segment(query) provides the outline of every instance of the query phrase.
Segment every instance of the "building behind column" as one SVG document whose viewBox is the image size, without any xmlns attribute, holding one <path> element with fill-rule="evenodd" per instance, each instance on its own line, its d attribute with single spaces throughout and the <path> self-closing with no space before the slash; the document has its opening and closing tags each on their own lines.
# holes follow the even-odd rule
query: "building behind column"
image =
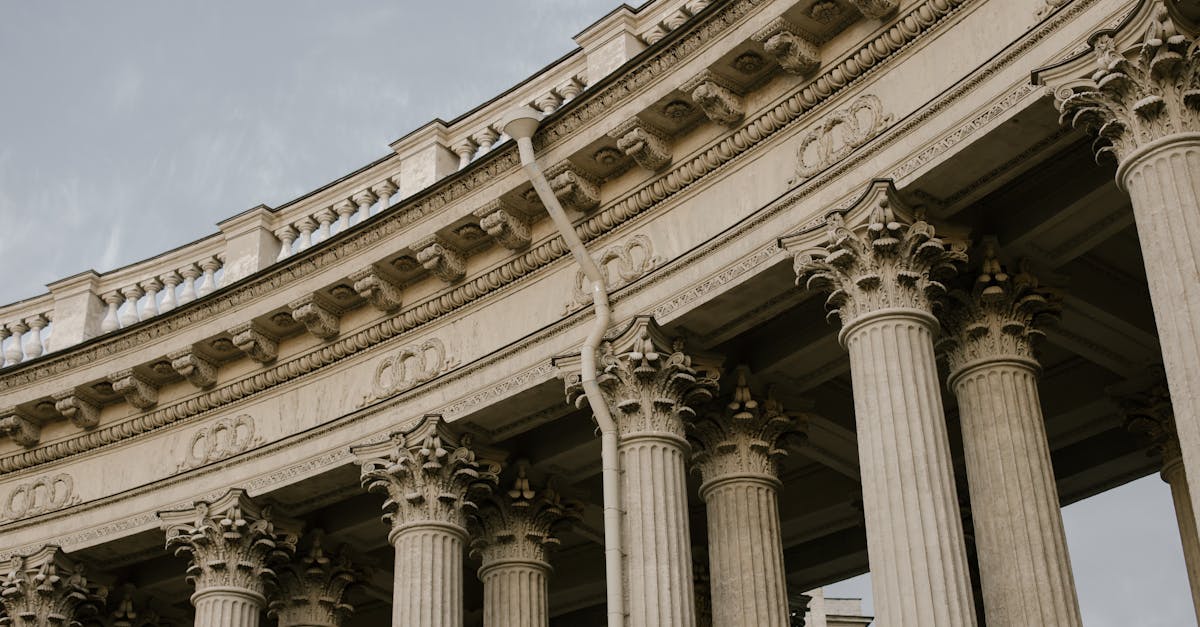
<svg viewBox="0 0 1200 627">
<path fill-rule="evenodd" d="M 1157 473 L 1169 486 L 1195 604 L 1200 608 L 1200 490 L 1200 306 L 1200 11 L 1181 0 L 654 0 L 638 8 L 618 7 L 574 37 L 577 49 L 495 98 L 446 122 L 439 118 L 390 143 L 387 155 L 290 202 L 235 212 L 196 242 L 111 272 L 86 272 L 51 283 L 46 293 L 0 309 L 0 624 L 126 627 L 594 626 L 667 627 L 928 627 L 1080 625 L 1080 611 L 1060 507 Z M 603 275 L 609 307 L 601 306 L 540 198 L 556 197 Z M 504 131 L 506 112 L 530 106 L 541 116 L 532 144 L 543 188 Z M 870 573 L 874 617 L 857 600 L 826 597 L 830 584 Z"/>
</svg>

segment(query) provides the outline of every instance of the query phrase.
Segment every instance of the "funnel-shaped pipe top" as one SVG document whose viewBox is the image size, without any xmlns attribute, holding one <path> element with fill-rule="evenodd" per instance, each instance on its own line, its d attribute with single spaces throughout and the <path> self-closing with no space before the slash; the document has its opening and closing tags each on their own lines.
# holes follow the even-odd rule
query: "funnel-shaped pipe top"
<svg viewBox="0 0 1200 627">
<path fill-rule="evenodd" d="M 528 106 L 524 106 L 509 111 L 500 120 L 500 125 L 504 133 L 515 140 L 523 138 L 531 138 L 540 123 L 541 114 L 536 110 Z"/>
</svg>

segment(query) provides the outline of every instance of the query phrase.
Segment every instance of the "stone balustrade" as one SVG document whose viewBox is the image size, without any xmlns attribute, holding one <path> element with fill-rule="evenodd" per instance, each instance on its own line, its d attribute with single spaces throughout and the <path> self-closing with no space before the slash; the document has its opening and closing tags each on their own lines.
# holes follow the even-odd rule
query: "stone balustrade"
<svg viewBox="0 0 1200 627">
<path fill-rule="evenodd" d="M 128 327 L 210 294 L 220 286 L 224 262 L 220 255 L 213 255 L 172 269 L 104 290 L 98 295 L 105 305 L 103 317 L 99 324 L 99 332 L 105 333 Z"/>
<path fill-rule="evenodd" d="M 0 367 L 14 365 L 39 356 L 49 351 L 50 340 L 53 324 L 53 302 L 49 294 L 19 302 L 0 311 Z"/>
</svg>

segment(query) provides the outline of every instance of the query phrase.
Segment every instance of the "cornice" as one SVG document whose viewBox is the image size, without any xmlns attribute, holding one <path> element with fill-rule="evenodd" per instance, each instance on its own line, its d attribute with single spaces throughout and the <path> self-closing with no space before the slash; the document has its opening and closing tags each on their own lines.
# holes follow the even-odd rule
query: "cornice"
<svg viewBox="0 0 1200 627">
<path fill-rule="evenodd" d="M 13 472 L 121 441 L 225 405 L 310 373 L 453 312 L 547 266 L 568 253 L 560 237 L 554 237 L 477 276 L 382 321 L 232 383 L 123 421 L 31 450 L 17 452 L 0 458 L 0 473 Z M 912 43 L 969 0 L 925 0 L 914 5 L 893 24 L 880 30 L 876 37 L 845 53 L 842 58 L 790 95 L 705 148 L 575 226 L 585 243 L 604 235 L 712 173 L 799 120 Z M 24 369 L 0 380 L 0 391 L 88 363 L 106 354 L 154 340 L 187 325 L 231 309 L 337 262 L 418 220 L 440 195 L 430 192 L 409 207 L 393 213 L 368 230 L 348 233 L 345 240 L 331 239 L 329 247 L 316 247 L 276 270 L 185 309 L 156 324 L 91 345 L 36 368 Z M 764 0 L 744 0 L 731 5 L 678 40 L 677 45 L 646 61 L 628 76 L 554 122 L 539 137 L 543 145 L 552 144 L 632 94 L 716 34 L 731 25 Z M 515 150 L 511 149 L 471 173 L 491 172 L 511 158 L 515 166 Z M 466 194 L 465 182 L 457 179 L 438 192 Z"/>
</svg>

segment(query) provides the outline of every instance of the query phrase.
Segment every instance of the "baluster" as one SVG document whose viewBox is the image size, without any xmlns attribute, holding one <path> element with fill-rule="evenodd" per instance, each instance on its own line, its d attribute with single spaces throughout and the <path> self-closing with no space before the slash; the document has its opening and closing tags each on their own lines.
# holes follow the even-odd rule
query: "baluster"
<svg viewBox="0 0 1200 627">
<path fill-rule="evenodd" d="M 472 138 L 479 147 L 479 157 L 490 151 L 495 144 L 499 137 L 499 133 L 495 131 L 492 127 L 488 126 L 473 135 Z"/>
<path fill-rule="evenodd" d="M 197 298 L 196 284 L 196 280 L 201 274 L 199 267 L 195 264 L 191 264 L 179 270 L 179 272 L 184 278 L 184 286 L 179 298 L 180 305 L 193 301 Z"/>
<path fill-rule="evenodd" d="M 145 291 L 146 299 L 141 307 L 140 314 L 141 319 L 145 320 L 158 315 L 159 311 L 157 300 L 157 296 L 163 285 L 159 279 L 153 277 L 140 283 L 140 287 Z"/>
<path fill-rule="evenodd" d="M 118 291 L 112 291 L 103 295 L 102 299 L 106 304 L 107 309 L 105 316 L 101 322 L 100 329 L 102 333 L 110 332 L 119 329 L 121 325 L 118 313 L 119 308 L 124 301 L 124 296 Z"/>
<path fill-rule="evenodd" d="M 310 217 L 306 217 L 296 223 L 296 225 L 300 231 L 299 244 L 297 248 L 297 252 L 302 251 L 312 246 L 313 242 L 312 235 L 317 226 L 315 221 Z"/>
<path fill-rule="evenodd" d="M 221 261 L 216 257 L 210 257 L 198 263 L 203 271 L 204 282 L 198 290 L 198 295 L 201 297 L 213 292 L 216 288 L 216 279 L 215 272 L 222 267 Z"/>
<path fill-rule="evenodd" d="M 163 298 L 158 311 L 164 313 L 173 309 L 177 306 L 178 302 L 176 292 L 176 288 L 183 279 L 178 272 L 172 271 L 158 277 L 163 285 Z"/>
<path fill-rule="evenodd" d="M 13 333 L 4 325 L 0 325 L 0 369 L 8 365 L 5 355 L 4 346 L 5 339 L 6 341 Z"/>
<path fill-rule="evenodd" d="M 581 93 L 582 87 L 574 78 L 570 78 L 566 81 L 555 88 L 558 94 L 562 96 L 564 102 L 568 102 L 572 100 Z"/>
<path fill-rule="evenodd" d="M 7 325 L 13 337 L 4 353 L 7 365 L 13 365 L 21 363 L 24 357 L 22 349 L 22 339 L 24 334 L 29 328 L 24 321 L 16 321 Z"/>
<path fill-rule="evenodd" d="M 350 227 L 351 218 L 357 209 L 354 203 L 349 200 L 342 200 L 334 205 L 333 209 L 338 216 L 337 224 L 339 234 Z"/>
<path fill-rule="evenodd" d="M 452 150 L 458 155 L 460 160 L 458 168 L 461 170 L 471 163 L 476 150 L 476 144 L 469 137 L 458 143 L 453 146 Z"/>
<path fill-rule="evenodd" d="M 334 213 L 331 209 L 327 208 L 318 212 L 314 217 L 318 220 L 320 225 L 319 230 L 320 241 L 326 241 L 331 235 L 330 227 L 336 217 Z"/>
<path fill-rule="evenodd" d="M 377 212 L 387 209 L 390 204 L 390 199 L 396 192 L 398 188 L 396 183 L 389 179 L 386 179 L 371 188 L 371 190 L 377 197 L 379 201 L 379 207 Z M 394 178 L 398 181 L 399 175 Z M 369 217 L 369 212 L 364 218 Z"/>
<path fill-rule="evenodd" d="M 548 115 L 554 112 L 562 102 L 562 98 L 557 94 L 552 91 L 536 99 L 533 104 L 538 109 L 543 113 Z"/>
<path fill-rule="evenodd" d="M 29 327 L 30 331 L 28 337 L 26 338 L 23 346 L 26 359 L 30 359 L 38 357 L 42 355 L 44 351 L 42 336 L 42 331 L 49 322 L 44 316 L 39 314 L 25 319 L 25 324 Z"/>
<path fill-rule="evenodd" d="M 292 253 L 292 247 L 297 238 L 298 233 L 295 227 L 289 225 L 280 228 L 274 231 L 274 235 L 281 241 L 281 247 L 278 255 L 276 261 L 281 261 L 289 257 Z"/>
<path fill-rule="evenodd" d="M 48 322 L 41 332 L 41 343 L 43 350 L 43 354 L 51 351 L 52 339 L 54 329 L 53 318 L 53 312 L 47 312 L 41 315 Z"/>
<path fill-rule="evenodd" d="M 144 293 L 140 286 L 135 284 L 121 289 L 121 291 L 125 297 L 125 301 L 128 305 L 123 314 L 120 314 L 120 322 L 122 328 L 130 326 L 140 321 L 138 313 L 138 301 Z"/>
<path fill-rule="evenodd" d="M 352 198 L 353 203 L 357 205 L 359 218 L 359 223 L 369 217 L 371 205 L 376 202 L 377 196 L 369 189 L 365 189 L 355 194 Z"/>
</svg>

